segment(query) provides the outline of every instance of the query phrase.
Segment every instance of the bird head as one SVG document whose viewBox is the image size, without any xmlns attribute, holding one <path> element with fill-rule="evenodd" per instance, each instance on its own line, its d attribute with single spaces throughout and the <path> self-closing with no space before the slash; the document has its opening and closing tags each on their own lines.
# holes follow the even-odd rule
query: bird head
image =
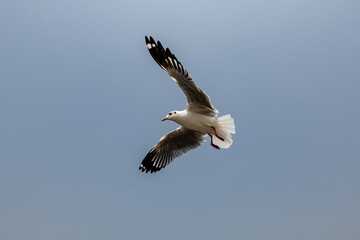
<svg viewBox="0 0 360 240">
<path fill-rule="evenodd" d="M 176 117 L 177 112 L 176 111 L 172 111 L 168 113 L 166 117 L 162 119 L 162 121 L 169 120 L 174 120 Z"/>
</svg>

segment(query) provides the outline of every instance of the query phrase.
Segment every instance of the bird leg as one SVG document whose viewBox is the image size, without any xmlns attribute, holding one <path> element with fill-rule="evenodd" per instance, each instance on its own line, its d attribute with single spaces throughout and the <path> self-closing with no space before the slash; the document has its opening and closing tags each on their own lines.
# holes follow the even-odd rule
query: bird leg
<svg viewBox="0 0 360 240">
<path fill-rule="evenodd" d="M 217 149 L 220 149 L 219 146 L 218 146 L 213 143 L 213 139 L 211 134 L 207 134 L 210 136 L 211 140 L 211 146 L 212 146 Z"/>
<path fill-rule="evenodd" d="M 214 132 L 216 137 L 223 141 L 224 141 L 224 138 L 223 138 L 218 135 L 217 134 L 215 127 L 211 126 L 211 128 L 212 128 Z"/>
</svg>

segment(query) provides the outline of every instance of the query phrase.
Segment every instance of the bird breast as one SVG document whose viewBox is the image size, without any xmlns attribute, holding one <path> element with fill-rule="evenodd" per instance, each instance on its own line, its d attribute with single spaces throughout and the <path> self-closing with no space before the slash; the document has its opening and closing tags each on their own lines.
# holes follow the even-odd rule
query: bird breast
<svg viewBox="0 0 360 240">
<path fill-rule="evenodd" d="M 186 111 L 177 117 L 176 122 L 182 126 L 189 129 L 201 132 L 205 134 L 210 133 L 213 131 L 211 127 L 214 123 L 215 119 L 211 117 L 201 114 L 195 113 L 188 111 Z"/>
</svg>

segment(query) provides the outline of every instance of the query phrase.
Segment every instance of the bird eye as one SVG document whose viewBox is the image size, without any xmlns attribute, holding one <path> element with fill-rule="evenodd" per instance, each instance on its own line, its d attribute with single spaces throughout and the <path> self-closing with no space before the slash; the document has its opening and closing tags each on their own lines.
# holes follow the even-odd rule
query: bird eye
<svg viewBox="0 0 360 240">
<path fill-rule="evenodd" d="M 171 111 L 168 115 L 172 115 Z"/>
</svg>

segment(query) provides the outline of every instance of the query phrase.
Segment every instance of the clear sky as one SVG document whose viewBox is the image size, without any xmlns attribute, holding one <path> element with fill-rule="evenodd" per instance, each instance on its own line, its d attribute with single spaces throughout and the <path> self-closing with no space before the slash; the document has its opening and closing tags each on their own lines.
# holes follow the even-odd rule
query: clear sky
<svg viewBox="0 0 360 240">
<path fill-rule="evenodd" d="M 89 1 L 81 0 L 49 1 L 2 0 L 0 7 L 0 240 L 50 240 L 147 239 L 168 240 L 199 239 L 304 240 L 360 239 L 360 112 L 359 108 L 360 98 L 360 2 L 353 0 L 313 0 L 177 1 Z M 151 35 L 173 51 L 200 87 L 210 95 L 212 102 L 222 115 L 229 113 L 234 117 L 237 131 L 231 149 L 219 151 L 211 147 L 208 140 L 201 148 L 183 155 L 157 174 L 144 174 L 137 169 L 144 156 L 163 135 L 177 127 L 175 123 L 159 121 L 170 111 L 184 109 L 187 101 L 179 88 L 157 65 L 146 50 L 144 35 Z"/>
</svg>

